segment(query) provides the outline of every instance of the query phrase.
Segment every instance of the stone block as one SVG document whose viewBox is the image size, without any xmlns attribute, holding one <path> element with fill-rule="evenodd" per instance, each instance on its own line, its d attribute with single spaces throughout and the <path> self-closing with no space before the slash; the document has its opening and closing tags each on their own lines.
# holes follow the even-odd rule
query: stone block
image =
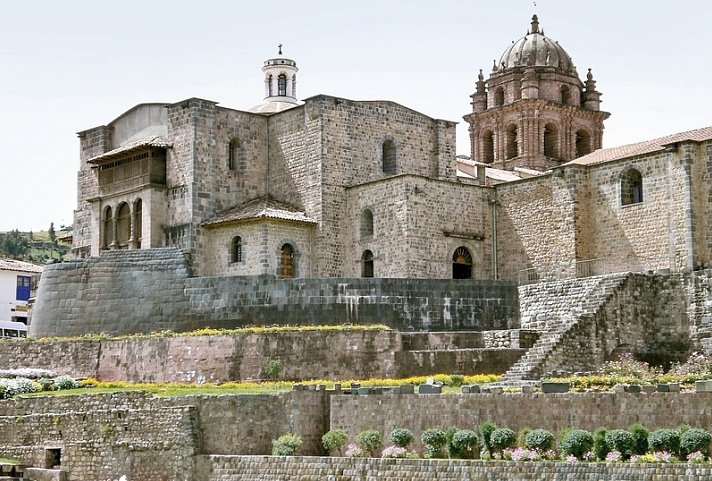
<svg viewBox="0 0 712 481">
<path fill-rule="evenodd" d="M 641 388 L 642 392 L 648 394 L 656 392 L 657 389 L 656 386 L 648 384 L 649 385 L 642 385 Z"/>
<path fill-rule="evenodd" d="M 418 386 L 418 393 L 421 394 L 441 394 L 442 392 L 442 386 L 436 385 L 426 384 L 422 384 Z"/>
<path fill-rule="evenodd" d="M 542 382 L 541 386 L 542 392 L 546 394 L 557 393 L 565 393 L 569 391 L 570 387 L 570 383 L 566 382 Z"/>
<path fill-rule="evenodd" d="M 534 393 L 534 386 L 528 385 L 523 385 L 521 389 L 523 394 L 530 394 Z"/>
<path fill-rule="evenodd" d="M 712 392 L 712 380 L 703 380 L 699 381 L 695 381 L 695 391 L 699 393 L 700 392 Z"/>
<path fill-rule="evenodd" d="M 400 394 L 414 394 L 415 390 L 415 386 L 411 384 L 404 384 L 400 386 L 399 385 L 399 390 Z"/>
<path fill-rule="evenodd" d="M 629 384 L 624 386 L 625 392 L 630 393 L 640 393 L 641 391 L 641 386 L 637 384 Z"/>
<path fill-rule="evenodd" d="M 613 392 L 616 393 L 622 393 L 626 392 L 626 385 L 622 384 L 618 384 L 613 387 Z"/>
</svg>

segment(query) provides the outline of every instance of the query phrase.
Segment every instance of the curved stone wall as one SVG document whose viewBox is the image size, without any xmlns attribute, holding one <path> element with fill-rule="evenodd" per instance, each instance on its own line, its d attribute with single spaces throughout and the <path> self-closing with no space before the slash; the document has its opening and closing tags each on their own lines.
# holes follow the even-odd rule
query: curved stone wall
<svg viewBox="0 0 712 481">
<path fill-rule="evenodd" d="M 518 290 L 514 284 L 506 281 L 466 280 L 351 278 L 316 278 L 276 279 L 270 276 L 242 277 L 191 277 L 190 263 L 179 248 L 108 251 L 97 257 L 47 266 L 40 281 L 30 329 L 30 337 L 75 336 L 87 333 L 103 333 L 115 335 L 166 330 L 188 331 L 206 327 L 231 328 L 248 325 L 265 325 L 384 324 L 401 331 L 468 330 L 474 331 L 519 328 Z"/>
</svg>

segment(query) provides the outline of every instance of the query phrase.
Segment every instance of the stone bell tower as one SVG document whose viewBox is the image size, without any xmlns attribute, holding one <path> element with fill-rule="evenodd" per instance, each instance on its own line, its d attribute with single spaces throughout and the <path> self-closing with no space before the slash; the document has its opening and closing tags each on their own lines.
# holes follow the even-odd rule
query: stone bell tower
<svg viewBox="0 0 712 481">
<path fill-rule="evenodd" d="M 262 70 L 265 76 L 265 97 L 261 104 L 249 109 L 250 112 L 270 114 L 283 111 L 300 104 L 296 96 L 297 74 L 298 70 L 296 62 L 283 56 L 282 46 L 280 43 L 277 57 L 266 60 L 263 65 Z"/>
<path fill-rule="evenodd" d="M 600 110 L 601 97 L 589 68 L 586 83 L 581 81 L 570 56 L 558 42 L 546 36 L 539 26 L 538 18 L 535 14 L 526 35 L 512 44 L 505 50 L 497 64 L 496 60 L 487 81 L 480 69 L 475 93 L 471 97 L 472 112 L 463 117 L 469 123 L 472 159 L 489 164 L 496 168 L 511 170 L 519 166 L 545 170 L 589 153 L 602 147 L 603 122 L 610 114 Z"/>
</svg>

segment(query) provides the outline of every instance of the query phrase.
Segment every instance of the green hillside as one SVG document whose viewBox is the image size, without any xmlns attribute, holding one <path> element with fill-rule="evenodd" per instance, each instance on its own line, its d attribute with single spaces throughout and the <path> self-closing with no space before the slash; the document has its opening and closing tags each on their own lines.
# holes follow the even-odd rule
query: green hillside
<svg viewBox="0 0 712 481">
<path fill-rule="evenodd" d="M 71 244 L 58 240 L 65 236 L 72 233 L 72 226 L 63 226 L 52 234 L 49 230 L 36 232 L 22 232 L 18 230 L 14 230 L 6 232 L 0 232 L 0 257 L 21 260 L 38 264 L 45 264 L 62 261 L 68 256 Z"/>
</svg>

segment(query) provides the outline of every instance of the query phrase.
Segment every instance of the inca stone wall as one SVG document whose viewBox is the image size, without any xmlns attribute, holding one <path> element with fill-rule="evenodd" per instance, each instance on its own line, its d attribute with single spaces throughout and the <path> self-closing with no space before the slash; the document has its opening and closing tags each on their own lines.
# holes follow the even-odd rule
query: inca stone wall
<svg viewBox="0 0 712 481">
<path fill-rule="evenodd" d="M 647 464 L 630 465 L 626 464 L 539 462 L 532 463 L 469 461 L 434 459 L 386 459 L 294 457 L 248 456 L 210 456 L 199 459 L 200 473 L 206 481 L 281 481 L 287 479 L 321 479 L 347 481 L 373 480 L 454 481 L 489 479 L 516 481 L 579 481 L 583 479 L 593 479 L 602 481 L 625 480 L 667 481 L 671 480 L 698 481 L 712 476 L 712 468 L 705 466 L 691 468 L 685 465 Z"/>
<path fill-rule="evenodd" d="M 504 331 L 403 334 L 390 330 L 348 331 L 334 331 L 273 332 L 255 334 L 141 338 L 98 340 L 23 342 L 8 341 L 0 342 L 0 364 L 5 370 L 22 367 L 45 369 L 75 377 L 136 382 L 158 382 L 219 383 L 242 380 L 285 380 L 324 379 L 337 380 L 405 377 L 443 373 L 504 373 L 533 343 L 532 333 L 518 330 Z M 271 362 L 280 362 L 282 367 L 274 373 L 267 369 Z"/>
<path fill-rule="evenodd" d="M 513 284 L 502 281 L 479 281 L 465 280 L 332 278 L 278 279 L 271 277 L 192 277 L 187 261 L 179 249 L 158 249 L 109 251 L 98 257 L 48 266 L 40 282 L 30 332 L 33 337 L 82 335 L 88 333 L 122 334 L 165 330 L 186 331 L 206 327 L 221 328 L 260 324 L 366 324 L 383 323 L 400 330 L 484 330 L 517 328 L 519 324 L 517 290 Z"/>
<path fill-rule="evenodd" d="M 179 329 L 188 317 L 190 304 L 184 294 L 185 281 L 191 273 L 182 251 L 174 249 L 152 249 L 150 250 L 109 251 L 98 257 L 55 264 L 45 270 L 39 284 L 30 332 L 34 337 L 61 336 L 76 336 L 91 332 L 111 334 Z"/>
<path fill-rule="evenodd" d="M 385 440 L 395 427 L 409 428 L 418 440 L 423 431 L 430 428 L 446 429 L 453 426 L 463 429 L 476 429 L 479 423 L 488 421 L 517 431 L 525 427 L 546 429 L 555 432 L 567 427 L 574 427 L 590 430 L 603 426 L 610 428 L 627 428 L 631 423 L 640 422 L 650 429 L 667 428 L 685 424 L 707 428 L 712 425 L 712 412 L 706 407 L 712 400 L 711 393 L 654 393 L 650 394 L 604 393 L 532 394 L 503 394 L 401 395 L 331 396 L 330 427 L 344 429 L 349 433 L 351 442 L 359 432 L 368 429 L 378 430 Z"/>
<path fill-rule="evenodd" d="M 129 479 L 160 480 L 185 479 L 192 475 L 198 449 L 196 431 L 196 409 L 190 406 L 156 407 L 146 410 L 138 410 L 125 405 L 110 403 L 116 398 L 108 398 L 83 409 L 71 400 L 48 411 L 38 409 L 30 403 L 25 403 L 25 409 L 7 409 L 8 400 L 0 404 L 0 427 L 3 433 L 0 449 L 4 456 L 17 457 L 30 466 L 46 467 L 46 448 L 60 450 L 60 467 L 70 473 L 69 479 L 116 479 L 125 474 Z"/>
<path fill-rule="evenodd" d="M 363 395 L 337 395 L 332 391 L 297 391 L 273 395 L 239 395 L 158 397 L 139 392 L 22 398 L 0 401 L 0 453 L 19 458 L 29 465 L 44 466 L 47 448 L 61 451 L 61 467 L 68 472 L 68 479 L 118 479 L 123 475 L 132 480 L 199 480 L 284 479 L 304 476 L 314 479 L 331 476 L 358 479 L 371 475 L 379 479 L 459 479 L 496 475 L 509 479 L 570 479 L 574 481 L 593 475 L 598 479 L 620 479 L 623 472 L 632 479 L 683 479 L 687 465 L 641 465 L 489 462 L 446 460 L 408 460 L 278 457 L 259 456 L 271 453 L 271 441 L 290 431 L 303 438 L 302 454 L 321 455 L 320 438 L 328 429 L 344 428 L 352 438 L 363 429 L 377 429 L 385 436 L 396 427 L 407 427 L 419 438 L 423 430 L 435 427 L 445 429 L 451 426 L 472 429 L 485 420 L 517 430 L 526 427 L 539 427 L 553 431 L 573 426 L 591 430 L 600 426 L 624 428 L 637 421 L 652 429 L 688 424 L 705 428 L 712 424 L 711 393 L 464 394 L 460 395 L 375 394 Z M 693 480 L 706 479 L 708 467 L 695 467 Z M 623 471 L 610 470 L 617 465 Z"/>
</svg>

